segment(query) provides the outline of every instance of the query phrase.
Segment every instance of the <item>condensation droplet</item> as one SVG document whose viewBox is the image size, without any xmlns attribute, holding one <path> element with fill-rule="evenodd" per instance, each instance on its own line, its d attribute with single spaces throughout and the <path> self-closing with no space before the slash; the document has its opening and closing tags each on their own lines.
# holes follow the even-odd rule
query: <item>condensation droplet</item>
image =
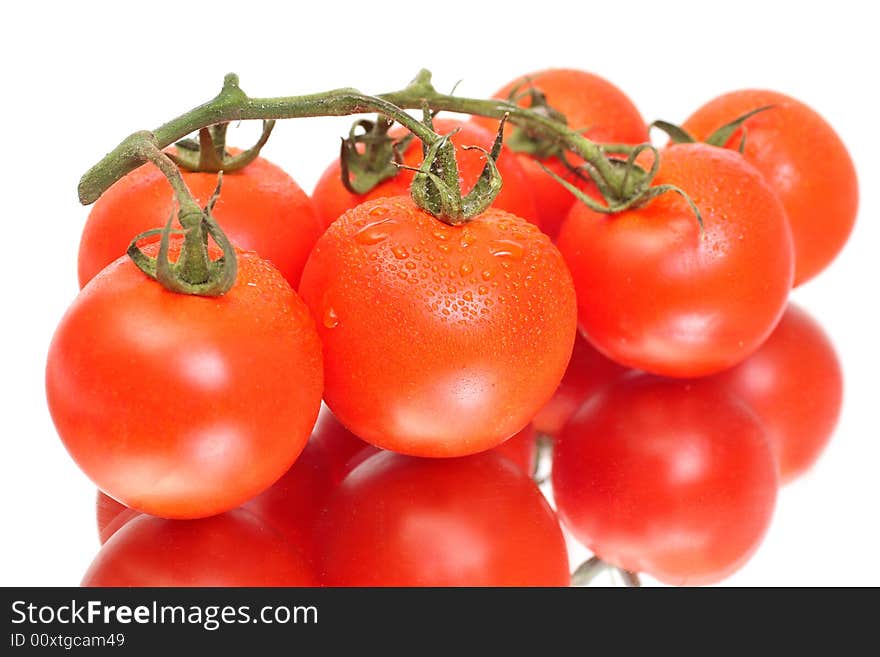
<svg viewBox="0 0 880 657">
<path fill-rule="evenodd" d="M 323 323 L 326 328 L 331 329 L 337 327 L 339 324 L 339 319 L 336 310 L 329 306 L 325 309 L 323 316 Z"/>
<path fill-rule="evenodd" d="M 473 299 L 473 295 L 471 291 L 466 291 L 463 295 L 463 299 L 468 302 L 471 302 Z"/>
<path fill-rule="evenodd" d="M 368 224 L 362 228 L 355 234 L 354 238 L 358 243 L 366 245 L 373 245 L 381 242 L 388 238 L 394 223 L 392 219 L 386 218 Z"/>
<path fill-rule="evenodd" d="M 460 273 L 462 277 L 468 276 L 473 270 L 473 265 L 470 263 L 462 263 L 459 269 Z"/>
<path fill-rule="evenodd" d="M 504 239 L 494 240 L 489 243 L 488 247 L 491 254 L 498 257 L 508 257 L 516 259 L 522 258 L 525 251 L 525 247 L 517 241 Z"/>
<path fill-rule="evenodd" d="M 393 254 L 396 258 L 400 260 L 405 259 L 409 256 L 409 254 L 406 248 L 402 246 L 394 246 L 391 250 Z"/>
<path fill-rule="evenodd" d="M 483 270 L 481 274 L 483 280 L 487 280 L 487 281 L 492 278 L 493 274 L 493 272 L 489 270 Z"/>
</svg>

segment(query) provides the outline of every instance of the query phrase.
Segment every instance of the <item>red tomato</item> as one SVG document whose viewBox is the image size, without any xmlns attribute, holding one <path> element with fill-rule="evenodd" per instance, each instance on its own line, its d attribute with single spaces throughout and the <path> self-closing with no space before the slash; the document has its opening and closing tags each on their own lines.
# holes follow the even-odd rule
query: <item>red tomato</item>
<svg viewBox="0 0 880 657">
<path fill-rule="evenodd" d="M 770 334 L 784 311 L 792 281 L 793 253 L 790 232 L 781 203 L 758 172 L 734 152 L 702 144 L 682 144 L 664 149 L 656 184 L 673 184 L 685 190 L 701 211 L 705 229 L 702 235 L 693 211 L 681 196 L 669 192 L 640 207 L 610 216 L 596 213 L 576 203 L 559 237 L 559 247 L 570 268 L 577 289 L 580 329 L 595 347 L 618 363 L 667 376 L 688 377 L 707 375 L 736 365 L 756 350 Z"/>
<path fill-rule="evenodd" d="M 63 442 L 83 471 L 104 491 L 127 506 L 158 516 L 182 518 L 203 517 L 234 508 L 270 486 L 288 469 L 302 450 L 319 409 L 322 384 L 321 347 L 307 308 L 273 266 L 250 251 L 238 254 L 238 276 L 235 286 L 221 298 L 210 298 L 171 293 L 145 275 L 125 256 L 96 276 L 80 293 L 60 323 L 49 349 L 46 379 L 49 408 Z M 156 243 L 144 249 L 156 253 Z"/>
<path fill-rule="evenodd" d="M 411 171 L 402 170 L 394 177 L 381 183 L 366 194 L 352 194 L 341 183 L 340 163 L 337 158 L 324 172 L 313 191 L 313 198 L 325 226 L 333 222 L 345 211 L 371 199 L 409 194 L 409 189 L 415 174 Z M 465 146 L 478 146 L 491 151 L 498 125 L 498 120 L 487 130 L 468 122 L 440 118 L 434 121 L 434 130 L 439 134 L 448 134 L 455 130 L 460 130 L 450 139 L 457 147 L 456 158 L 458 163 L 463 192 L 469 191 L 478 179 L 485 165 L 485 155 L 477 150 L 463 150 Z M 505 210 L 532 222 L 537 222 L 537 214 L 529 180 L 515 156 L 503 148 L 496 164 L 503 181 L 502 189 L 493 203 L 494 207 Z M 422 147 L 419 139 L 413 139 L 403 154 L 403 162 L 409 166 L 418 167 L 423 161 Z M 398 138 L 406 133 L 391 131 Z"/>
<path fill-rule="evenodd" d="M 771 520 L 778 484 L 774 462 L 759 421 L 747 407 L 712 382 L 664 380 L 644 375 L 623 380 L 599 392 L 567 425 L 556 444 L 552 477 L 554 497 L 561 519 L 577 539 L 605 561 L 628 571 L 645 572 L 668 584 L 693 585 L 719 581 L 739 568 L 756 550 Z"/>
<path fill-rule="evenodd" d="M 495 98 L 507 99 L 516 86 L 521 93 L 535 87 L 544 93 L 550 106 L 565 115 L 570 128 L 581 131 L 589 139 L 603 143 L 639 144 L 649 141 L 647 126 L 634 104 L 620 89 L 601 77 L 584 71 L 569 69 L 548 69 L 517 78 L 494 94 Z M 576 198 L 543 170 L 534 157 L 524 154 L 519 158 L 535 198 L 539 224 L 546 233 L 555 239 L 568 212 Z M 541 164 L 585 190 L 595 189 L 592 184 L 576 177 L 557 157 L 541 159 Z M 475 116 L 474 121 L 488 128 L 498 122 L 494 120 Z M 568 161 L 576 166 L 582 165 L 583 161 L 569 154 Z M 526 96 L 517 102 L 524 107 L 529 106 L 531 100 Z M 513 128 L 507 128 L 507 138 L 512 134 Z"/>
<path fill-rule="evenodd" d="M 288 175 L 275 165 L 260 157 L 241 170 L 224 174 L 221 193 L 212 213 L 232 243 L 243 249 L 255 251 L 273 263 L 294 288 L 298 285 L 301 272 L 309 253 L 324 229 L 312 201 Z M 78 268 L 80 287 L 84 285 L 106 266 L 125 253 L 132 239 L 137 235 L 150 229 L 164 226 L 175 207 L 172 190 L 166 179 L 154 165 L 147 164 L 119 180 L 94 204 L 84 228 L 80 244 Z M 202 206 L 207 203 L 217 185 L 217 174 L 182 171 L 183 179 Z"/>
<path fill-rule="evenodd" d="M 324 399 L 338 419 L 356 435 L 380 447 L 419 456 L 460 456 L 492 448 L 522 429 L 552 394 L 562 376 L 572 348 L 577 319 L 571 278 L 558 251 L 533 224 L 493 208 L 461 226 L 450 227 L 415 206 L 409 196 L 370 200 L 341 216 L 320 239 L 304 270 L 300 292 L 315 317 L 324 348 L 325 378 Z"/>
<path fill-rule="evenodd" d="M 500 455 L 488 453 L 457 459 L 421 459 L 385 452 L 372 457 L 355 469 L 335 492 L 320 523 L 315 540 L 321 548 L 323 583 L 332 586 L 566 586 L 569 580 L 568 561 L 563 536 L 554 514 L 533 481 Z"/>
<path fill-rule="evenodd" d="M 761 172 L 782 201 L 791 225 L 796 258 L 794 284 L 798 285 L 813 277 L 828 265 L 843 247 L 853 229 L 858 207 L 858 184 L 854 164 L 844 144 L 830 125 L 812 109 L 797 100 L 778 92 L 759 90 L 741 90 L 722 95 L 697 110 L 682 126 L 699 140 L 705 139 L 717 129 L 752 110 L 772 104 L 772 109 L 761 112 L 745 121 L 746 138 L 743 156 Z M 727 148 L 738 148 L 742 139 L 742 130 L 737 130 L 727 143 Z"/>
<path fill-rule="evenodd" d="M 718 375 L 718 379 L 757 413 L 761 420 L 776 458 L 782 482 L 786 483 L 808 470 L 817 459 L 832 435 L 839 416 L 842 402 L 843 382 L 841 368 L 832 344 L 819 325 L 804 311 L 792 305 L 788 309 L 774 332 L 759 350 L 739 366 Z"/>
<path fill-rule="evenodd" d="M 168 520 L 142 514 L 131 520 L 108 540 L 90 566 L 82 581 L 82 586 L 97 587 L 300 586 L 313 586 L 317 584 L 313 570 L 299 553 L 287 545 L 280 536 L 253 515 L 243 510 L 235 510 L 216 516 L 198 520 Z"/>
<path fill-rule="evenodd" d="M 605 385 L 621 377 L 629 370 L 607 358 L 590 345 L 583 337 L 578 336 L 575 341 L 571 359 L 561 382 L 550 401 L 540 410 L 533 420 L 533 425 L 537 432 L 553 437 L 557 436 L 569 419 L 589 397 Z"/>
</svg>

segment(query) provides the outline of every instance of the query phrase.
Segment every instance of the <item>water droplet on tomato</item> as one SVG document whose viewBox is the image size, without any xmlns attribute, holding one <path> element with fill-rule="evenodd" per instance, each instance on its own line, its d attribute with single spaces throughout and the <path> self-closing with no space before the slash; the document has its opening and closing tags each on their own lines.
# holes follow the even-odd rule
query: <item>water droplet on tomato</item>
<svg viewBox="0 0 880 657">
<path fill-rule="evenodd" d="M 461 276 L 466 276 L 470 274 L 473 270 L 473 265 L 470 263 L 462 263 L 459 269 Z"/>
<path fill-rule="evenodd" d="M 339 320 L 338 316 L 336 312 L 332 307 L 328 306 L 325 310 L 323 317 L 323 323 L 326 328 L 331 329 L 337 327 L 339 324 Z"/>
<path fill-rule="evenodd" d="M 473 300 L 473 296 L 471 291 L 466 291 L 463 295 L 463 299 L 468 302 L 472 301 Z"/>
<path fill-rule="evenodd" d="M 524 255 L 525 247 L 520 243 L 513 240 L 503 239 L 498 239 L 489 243 L 488 247 L 491 254 L 497 257 L 509 257 L 515 259 L 519 259 Z"/>
<path fill-rule="evenodd" d="M 402 246 L 394 246 L 391 250 L 393 254 L 396 258 L 400 260 L 405 259 L 409 256 L 409 254 L 406 248 Z"/>
<path fill-rule="evenodd" d="M 354 239 L 359 243 L 365 245 L 373 245 L 381 242 L 388 238 L 394 223 L 392 219 L 386 218 L 368 224 L 362 228 L 355 234 Z"/>
</svg>

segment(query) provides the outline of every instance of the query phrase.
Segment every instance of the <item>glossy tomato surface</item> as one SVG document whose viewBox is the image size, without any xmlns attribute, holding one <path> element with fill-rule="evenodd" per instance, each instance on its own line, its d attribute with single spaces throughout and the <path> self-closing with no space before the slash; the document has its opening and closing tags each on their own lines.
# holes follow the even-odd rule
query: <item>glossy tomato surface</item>
<svg viewBox="0 0 880 657">
<path fill-rule="evenodd" d="M 337 158 L 324 172 L 313 191 L 313 198 L 325 225 L 332 223 L 344 212 L 367 200 L 391 196 L 408 195 L 410 186 L 415 175 L 412 171 L 401 169 L 396 176 L 379 184 L 366 194 L 355 194 L 347 190 L 342 183 L 340 165 Z M 477 146 L 491 151 L 498 125 L 497 121 L 486 129 L 469 122 L 438 118 L 433 122 L 435 133 L 448 134 L 458 131 L 450 138 L 456 147 L 456 156 L 463 193 L 469 191 L 477 181 L 485 165 L 485 154 L 478 150 L 465 150 L 465 146 Z M 502 189 L 493 203 L 494 207 L 505 210 L 534 223 L 538 221 L 530 180 L 515 154 L 504 148 L 496 163 L 503 182 Z M 422 144 L 418 139 L 413 139 L 403 153 L 403 163 L 412 167 L 419 167 L 423 160 Z M 404 136 L 405 132 L 397 130 L 390 133 L 397 138 Z"/>
<path fill-rule="evenodd" d="M 368 458 L 348 476 L 333 496 L 319 527 L 317 541 L 321 547 L 323 583 L 332 586 L 567 586 L 569 579 L 567 551 L 558 520 L 533 481 L 499 454 L 487 453 L 456 459 L 422 459 L 386 452 Z"/>
<path fill-rule="evenodd" d="M 63 318 L 50 345 L 46 373 L 47 401 L 58 432 L 76 462 L 98 487 L 126 506 L 158 516 L 182 518 L 203 517 L 234 508 L 267 488 L 289 468 L 303 448 L 319 409 L 322 384 L 321 348 L 309 311 L 276 269 L 252 252 L 238 253 L 238 278 L 233 288 L 221 297 L 210 298 L 171 293 L 145 275 L 125 256 L 94 278 L 80 293 Z"/>
<path fill-rule="evenodd" d="M 298 285 L 301 272 L 310 251 L 323 229 L 313 202 L 289 175 L 263 158 L 258 158 L 241 170 L 224 174 L 221 193 L 212 213 L 232 243 L 242 249 L 255 251 L 273 263 L 292 286 Z M 175 202 L 170 184 L 155 166 L 147 163 L 118 181 L 94 204 L 84 228 L 79 249 L 78 270 L 81 288 L 108 265 L 124 254 L 133 238 L 144 231 L 163 226 L 175 210 Z M 182 171 L 184 181 L 203 207 L 211 197 L 217 184 L 217 174 Z"/>
<path fill-rule="evenodd" d="M 756 550 L 770 522 L 777 494 L 777 480 L 774 462 L 759 420 L 745 405 L 713 382 L 668 380 L 644 375 L 623 380 L 601 391 L 569 422 L 556 443 L 552 476 L 553 491 L 560 517 L 577 539 L 605 561 L 627 570 L 647 573 L 668 584 L 691 585 L 717 582 L 738 569 Z"/>
<path fill-rule="evenodd" d="M 217 516 L 195 520 L 169 520 L 141 514 L 129 521 L 106 542 L 84 576 L 81 585 L 89 587 L 171 587 L 232 586 L 316 586 L 317 582 L 313 569 L 297 551 L 286 544 L 282 537 L 254 515 L 242 510 L 234 510 Z"/>
<path fill-rule="evenodd" d="M 745 132 L 744 158 L 759 170 L 782 201 L 791 225 L 795 251 L 795 286 L 810 279 L 826 267 L 842 249 L 852 231 L 858 208 L 858 183 L 854 164 L 842 140 L 827 121 L 804 103 L 778 92 L 763 90 L 741 90 L 722 95 L 697 110 L 682 126 L 696 138 L 702 141 L 720 127 L 753 110 L 767 106 L 771 108 L 747 119 L 743 125 Z M 738 149 L 744 133 L 738 129 L 729 140 L 726 147 Z"/>
<path fill-rule="evenodd" d="M 574 206 L 560 234 L 559 247 L 571 271 L 577 291 L 580 329 L 592 344 L 611 359 L 627 366 L 667 376 L 691 377 L 711 374 L 738 364 L 756 350 L 771 333 L 785 309 L 793 275 L 793 247 L 784 209 L 759 172 L 735 152 L 703 144 L 682 144 L 664 149 L 656 184 L 673 184 L 686 192 L 702 213 L 703 231 L 687 202 L 679 194 L 667 193 L 638 208 L 611 215 L 596 214 L 581 203 Z"/>
<path fill-rule="evenodd" d="M 531 101 L 527 93 L 531 89 L 541 90 L 550 106 L 564 115 L 570 128 L 580 131 L 589 139 L 597 142 L 635 144 L 648 142 L 648 132 L 645 121 L 631 99 L 612 83 L 595 74 L 575 69 L 548 69 L 522 76 L 510 82 L 494 94 L 495 98 L 507 99 L 514 90 L 523 96 L 516 102 L 522 107 L 530 106 Z M 555 239 L 568 212 L 576 198 L 543 170 L 542 165 L 585 190 L 594 191 L 594 185 L 571 171 L 562 161 L 555 157 L 537 158 L 524 153 L 519 158 L 534 194 L 539 224 L 546 233 Z M 476 116 L 473 121 L 490 129 L 498 121 Z M 584 161 L 568 153 L 567 160 L 571 165 L 580 166 Z M 506 134 L 509 142 L 513 137 L 515 128 L 509 127 Z"/>
<path fill-rule="evenodd" d="M 369 201 L 342 215 L 320 239 L 305 268 L 300 293 L 313 313 L 324 348 L 325 401 L 339 420 L 356 435 L 380 447 L 419 456 L 459 456 L 490 449 L 521 430 L 554 392 L 569 359 L 575 334 L 576 312 L 572 281 L 558 250 L 536 227 L 506 212 L 491 209 L 462 226 L 451 227 L 417 208 L 407 196 Z"/>
<path fill-rule="evenodd" d="M 748 404 L 759 416 L 777 460 L 781 481 L 787 483 L 804 473 L 814 464 L 832 436 L 840 414 L 843 397 L 843 373 L 832 343 L 821 327 L 807 312 L 791 304 L 774 332 L 758 351 L 740 365 L 718 375 L 718 379 L 733 393 Z"/>
</svg>

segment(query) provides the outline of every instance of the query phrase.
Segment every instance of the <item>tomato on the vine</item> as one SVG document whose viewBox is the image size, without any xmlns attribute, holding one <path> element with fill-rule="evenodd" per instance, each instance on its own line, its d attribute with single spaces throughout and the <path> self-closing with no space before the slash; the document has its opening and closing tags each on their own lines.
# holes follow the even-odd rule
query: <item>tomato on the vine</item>
<svg viewBox="0 0 880 657">
<path fill-rule="evenodd" d="M 271 261 L 294 289 L 298 285 L 303 265 L 324 228 L 312 201 L 290 176 L 274 164 L 259 157 L 242 169 L 223 174 L 221 193 L 212 213 L 233 244 L 242 249 L 255 251 L 262 257 Z M 125 253 L 133 237 L 148 230 L 164 226 L 176 207 L 172 189 L 158 168 L 148 163 L 120 179 L 100 197 L 91 210 L 81 237 L 78 264 L 79 281 L 81 288 L 105 267 Z M 218 174 L 181 170 L 182 176 L 195 198 L 203 205 L 210 199 L 217 185 Z"/>
<path fill-rule="evenodd" d="M 750 406 L 760 418 L 776 458 L 782 482 L 786 484 L 809 469 L 817 459 L 832 435 L 840 413 L 843 391 L 843 379 L 840 365 L 833 346 L 819 324 L 800 308 L 791 304 L 773 333 L 757 352 L 733 369 L 720 373 L 717 377 L 727 388 Z"/>
<path fill-rule="evenodd" d="M 455 459 L 421 459 L 384 451 L 370 458 L 350 473 L 333 495 L 319 524 L 316 541 L 320 548 L 323 584 L 333 586 L 566 586 L 569 581 L 568 559 L 564 540 L 557 518 L 532 479 L 504 458 L 491 452 Z"/>
<path fill-rule="evenodd" d="M 407 195 L 415 174 L 412 170 L 401 169 L 397 175 L 380 183 L 366 194 L 356 194 L 346 189 L 341 180 L 340 163 L 338 159 L 329 165 L 317 183 L 312 195 L 313 199 L 325 226 L 336 220 L 342 213 L 368 200 L 384 197 Z M 456 157 L 463 190 L 467 191 L 476 183 L 485 165 L 485 154 L 478 150 L 465 150 L 466 146 L 478 146 L 487 150 L 491 150 L 498 126 L 498 121 L 488 130 L 469 122 L 440 118 L 433 121 L 433 130 L 439 134 L 449 134 L 457 130 L 450 139 L 457 148 Z M 492 206 L 512 213 L 534 223 L 538 222 L 538 214 L 528 178 L 513 153 L 504 147 L 495 163 L 503 180 L 502 188 Z M 419 167 L 423 160 L 422 143 L 414 138 L 407 146 L 401 155 L 404 164 L 411 167 Z M 393 130 L 390 136 L 396 138 L 404 137 L 406 132 Z"/>
<path fill-rule="evenodd" d="M 408 196 L 370 200 L 343 214 L 321 237 L 304 270 L 300 291 L 314 316 L 324 348 L 325 400 L 338 419 L 359 437 L 381 447 L 419 456 L 460 456 L 492 448 L 522 429 L 555 391 L 569 359 L 575 334 L 576 310 L 572 280 L 558 251 L 533 224 L 493 207 L 463 225 L 449 226 L 418 208 Z"/>
<path fill-rule="evenodd" d="M 526 108 L 532 103 L 527 93 L 532 89 L 541 90 L 550 106 L 565 116 L 568 126 L 594 141 L 604 143 L 638 144 L 648 141 L 648 129 L 638 110 L 633 103 L 620 89 L 600 76 L 584 71 L 572 69 L 549 69 L 522 76 L 510 82 L 494 94 L 494 98 L 507 99 L 514 90 L 520 97 L 516 103 Z M 546 233 L 555 239 L 567 214 L 575 199 L 567 190 L 544 171 L 542 165 L 586 191 L 594 189 L 593 183 L 584 175 L 575 174 L 560 158 L 534 156 L 523 153 L 519 158 L 535 198 L 539 224 Z M 567 162 L 575 168 L 584 162 L 571 154 L 566 154 Z M 475 116 L 474 121 L 488 128 L 493 125 L 493 120 Z M 514 133 L 514 128 L 507 128 L 508 142 Z"/>
<path fill-rule="evenodd" d="M 743 156 L 762 173 L 784 206 L 791 226 L 795 253 L 795 286 L 813 277 L 826 267 L 842 249 L 852 230 L 858 209 L 858 183 L 854 164 L 843 142 L 831 126 L 815 111 L 798 100 L 777 92 L 762 90 L 742 90 L 725 94 L 707 103 L 686 120 L 682 127 L 698 140 L 706 139 L 717 129 L 747 113 L 762 107 L 770 107 L 748 118 L 726 143 L 727 148 L 738 149 L 745 136 Z"/>
<path fill-rule="evenodd" d="M 578 539 L 604 561 L 627 570 L 647 573 L 668 584 L 703 584 L 719 581 L 739 568 L 755 551 L 770 523 L 777 492 L 777 478 L 773 457 L 758 419 L 748 407 L 715 382 L 664 380 L 646 374 L 622 380 L 602 390 L 573 417 L 557 440 L 552 473 L 553 491 L 562 522 Z"/>
<path fill-rule="evenodd" d="M 317 586 L 314 570 L 301 554 L 261 520 L 247 511 L 237 509 L 216 516 L 195 520 L 171 520 L 140 514 L 130 520 L 108 539 L 84 576 L 81 585 L 89 587 L 185 587 L 220 586 Z"/>
<path fill-rule="evenodd" d="M 62 319 L 49 348 L 46 376 L 48 405 L 58 432 L 71 455 L 98 487 L 125 505 L 154 515 L 179 518 L 203 517 L 234 508 L 270 486 L 289 468 L 303 448 L 319 409 L 322 385 L 321 346 L 308 310 L 274 266 L 251 252 L 239 252 L 236 284 L 222 297 L 202 297 L 170 292 L 142 273 L 128 257 L 119 258 L 85 286 Z M 175 240 L 171 256 L 175 258 L 180 242 Z M 155 254 L 156 243 L 143 250 Z"/>
<path fill-rule="evenodd" d="M 558 245 L 571 271 L 577 291 L 580 329 L 595 347 L 618 363 L 667 376 L 688 377 L 708 375 L 736 365 L 756 350 L 771 333 L 785 308 L 792 281 L 794 258 L 790 231 L 783 207 L 760 173 L 735 152 L 703 144 L 680 144 L 663 149 L 656 185 L 673 184 L 688 194 L 702 214 L 702 230 L 691 206 L 678 194 L 668 192 L 642 206 L 612 215 L 599 214 L 578 202 L 564 224 Z"/>
</svg>

